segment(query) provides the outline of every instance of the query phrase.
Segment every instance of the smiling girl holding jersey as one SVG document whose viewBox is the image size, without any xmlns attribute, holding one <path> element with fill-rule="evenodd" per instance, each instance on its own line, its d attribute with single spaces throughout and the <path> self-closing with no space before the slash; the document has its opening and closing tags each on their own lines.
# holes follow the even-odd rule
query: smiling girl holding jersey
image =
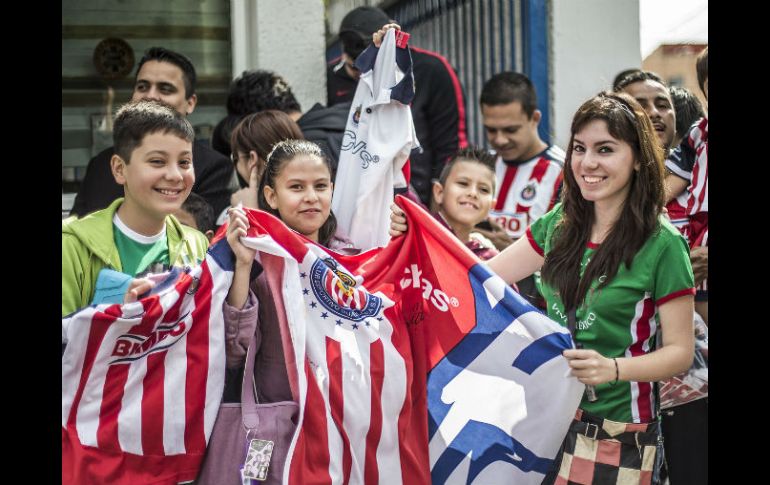
<svg viewBox="0 0 770 485">
<path fill-rule="evenodd" d="M 240 239 L 248 234 L 249 220 L 241 208 L 230 208 L 228 216 L 227 239 L 235 257 L 234 273 L 230 289 L 223 309 L 228 346 L 226 378 L 223 403 L 241 402 L 241 390 L 249 341 L 254 335 L 254 344 L 251 350 L 254 356 L 253 372 L 256 403 L 265 406 L 260 410 L 267 413 L 260 419 L 270 419 L 260 429 L 260 438 L 269 440 L 292 435 L 296 427 L 298 402 L 292 392 L 284 349 L 290 340 L 287 317 L 281 309 L 282 299 L 271 290 L 271 281 L 264 271 L 255 277 L 251 271 L 257 252 L 242 243 Z M 288 227 L 314 243 L 340 251 L 353 252 L 345 241 L 335 238 L 336 220 L 331 210 L 332 184 L 330 165 L 319 146 L 309 141 L 292 139 L 278 142 L 266 157 L 264 171 L 259 183 L 258 207 L 281 219 Z M 282 474 L 288 444 L 276 439 L 268 474 L 268 483 L 278 483 Z M 230 443 L 220 448 L 209 448 L 208 453 L 212 463 L 229 462 L 227 454 L 232 452 Z M 207 475 L 204 483 L 229 483 L 229 478 L 215 479 Z M 272 415 L 268 410 L 281 408 L 287 411 Z M 210 464 L 209 469 L 218 470 L 222 466 Z M 242 448 L 239 442 L 236 447 L 240 453 Z"/>
</svg>

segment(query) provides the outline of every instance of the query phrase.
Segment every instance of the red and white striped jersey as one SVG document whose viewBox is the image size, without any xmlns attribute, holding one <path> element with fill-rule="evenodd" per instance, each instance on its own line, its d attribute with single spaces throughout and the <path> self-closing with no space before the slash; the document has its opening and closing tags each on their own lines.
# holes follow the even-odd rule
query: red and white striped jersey
<svg viewBox="0 0 770 485">
<path fill-rule="evenodd" d="M 700 212 L 694 215 L 688 215 L 687 210 L 687 205 L 690 198 L 690 192 L 685 189 L 680 195 L 670 201 L 666 206 L 668 213 L 669 220 L 679 231 L 686 239 L 691 249 L 698 246 L 708 246 L 708 212 Z M 705 280 L 695 289 L 700 290 L 708 290 L 707 280 Z"/>
<path fill-rule="evenodd" d="M 219 251 L 230 249 L 225 239 L 218 250 L 212 247 L 202 265 L 180 274 L 176 269 L 165 284 L 158 285 L 157 293 L 134 303 L 91 306 L 62 319 L 62 336 L 67 345 L 62 360 L 62 484 L 95 483 L 128 484 L 144 483 L 169 484 L 194 480 L 200 467 L 217 414 L 224 386 L 225 350 L 222 304 L 232 277 L 232 262 Z"/>
<path fill-rule="evenodd" d="M 687 188 L 689 196 L 685 205 L 688 215 L 693 215 L 699 212 L 708 212 L 708 156 L 707 152 L 708 142 L 708 118 L 702 118 L 690 128 L 687 135 L 666 161 L 666 168 L 678 176 L 690 182 Z"/>
<path fill-rule="evenodd" d="M 518 238 L 523 236 L 528 226 L 554 206 L 562 180 L 562 173 L 565 157 L 564 151 L 557 146 L 551 145 L 545 150 L 529 160 L 519 164 L 508 164 L 498 157 L 496 162 L 497 200 L 494 210 L 490 212 L 490 218 L 501 224 L 512 238 Z"/>
<path fill-rule="evenodd" d="M 687 239 L 687 234 L 683 228 L 690 222 L 686 210 L 686 205 L 689 198 L 689 192 L 685 189 L 681 194 L 670 201 L 666 206 L 666 207 L 670 221 Z"/>
</svg>

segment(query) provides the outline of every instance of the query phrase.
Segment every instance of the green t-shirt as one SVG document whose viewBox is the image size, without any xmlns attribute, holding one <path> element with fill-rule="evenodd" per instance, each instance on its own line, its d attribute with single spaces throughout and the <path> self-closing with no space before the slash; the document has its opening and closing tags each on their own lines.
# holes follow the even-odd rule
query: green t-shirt
<svg viewBox="0 0 770 485">
<path fill-rule="evenodd" d="M 117 212 L 113 218 L 113 230 L 114 238 L 122 266 L 122 272 L 134 276 L 138 276 L 147 271 L 155 273 L 164 271 L 170 266 L 168 244 L 165 225 L 160 233 L 154 236 L 144 236 L 127 227 L 118 217 Z"/>
<path fill-rule="evenodd" d="M 584 302 L 576 312 L 576 341 L 608 358 L 638 356 L 654 351 L 655 337 L 659 324 L 657 307 L 669 300 L 681 296 L 694 294 L 694 282 L 687 243 L 678 231 L 662 216 L 658 227 L 635 256 L 630 269 L 622 262 L 616 275 L 606 286 L 597 291 L 598 280 L 593 282 Z M 591 403 L 584 397 L 580 407 L 589 413 L 615 421 L 636 423 L 653 421 L 656 417 L 655 395 L 653 383 L 620 381 L 614 386 L 607 384 L 597 386 L 598 401 Z M 561 202 L 530 226 L 527 236 L 535 250 L 546 256 L 553 247 L 555 230 L 562 216 Z M 562 302 L 556 295 L 553 287 L 541 281 L 540 290 L 547 302 L 549 317 L 567 327 L 567 314 Z M 598 245 L 589 244 L 584 253 L 581 265 L 581 275 Z"/>
</svg>

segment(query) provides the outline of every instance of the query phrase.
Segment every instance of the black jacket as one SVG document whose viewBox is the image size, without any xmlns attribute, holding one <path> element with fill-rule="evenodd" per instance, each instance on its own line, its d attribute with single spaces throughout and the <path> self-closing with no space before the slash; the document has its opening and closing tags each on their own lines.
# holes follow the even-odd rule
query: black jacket
<svg viewBox="0 0 770 485">
<path fill-rule="evenodd" d="M 231 160 L 200 142 L 194 142 L 193 147 L 193 164 L 195 172 L 195 181 L 192 191 L 205 199 L 214 209 L 215 216 L 220 214 L 230 203 L 230 197 L 231 193 L 229 185 L 233 175 L 234 167 Z M 109 147 L 98 154 L 89 161 L 81 187 L 75 199 L 71 213 L 80 217 L 95 211 L 105 208 L 117 198 L 124 196 L 123 187 L 116 182 L 111 172 L 110 160 L 114 152 L 114 147 Z"/>
<path fill-rule="evenodd" d="M 327 108 L 317 103 L 307 112 L 303 114 L 297 122 L 305 138 L 318 144 L 324 151 L 329 158 L 332 166 L 332 177 L 335 173 L 339 162 L 340 150 L 351 104 L 351 102 L 347 101 Z"/>
<path fill-rule="evenodd" d="M 429 205 L 431 190 L 431 180 L 438 178 L 445 163 L 466 142 L 465 99 L 464 92 L 455 72 L 444 58 L 433 52 L 411 47 L 415 85 L 415 94 L 411 107 L 416 134 L 422 149 L 413 151 L 410 157 L 411 165 L 411 183 L 424 203 Z M 355 94 L 357 81 L 349 77 L 343 66 L 334 72 L 335 64 L 328 65 L 327 74 L 327 103 L 329 107 L 344 101 L 352 101 Z"/>
</svg>

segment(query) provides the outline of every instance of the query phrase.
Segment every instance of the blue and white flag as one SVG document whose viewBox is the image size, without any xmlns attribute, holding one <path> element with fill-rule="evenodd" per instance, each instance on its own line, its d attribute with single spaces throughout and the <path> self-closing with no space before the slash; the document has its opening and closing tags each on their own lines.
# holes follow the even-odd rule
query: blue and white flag
<svg viewBox="0 0 770 485">
<path fill-rule="evenodd" d="M 418 322 L 412 330 L 413 348 L 422 343 L 427 361 L 422 365 L 415 354 L 415 371 L 424 367 L 426 376 L 430 474 L 432 484 L 539 484 L 551 466 L 583 395 L 584 385 L 572 376 L 562 350 L 574 347 L 568 330 L 537 310 L 474 256 L 447 231 L 411 202 L 404 200 L 400 203 L 410 220 L 402 251 L 411 262 L 402 272 L 400 303 L 406 322 Z M 410 288 L 423 298 L 423 306 L 411 302 Z"/>
</svg>

